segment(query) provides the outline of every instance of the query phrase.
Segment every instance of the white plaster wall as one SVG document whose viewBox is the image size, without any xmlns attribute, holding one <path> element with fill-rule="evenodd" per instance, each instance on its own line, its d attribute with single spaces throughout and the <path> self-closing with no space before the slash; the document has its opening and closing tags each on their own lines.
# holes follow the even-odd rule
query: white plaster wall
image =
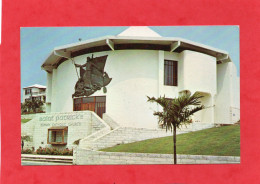
<svg viewBox="0 0 260 184">
<path fill-rule="evenodd" d="M 83 111 L 85 112 L 81 112 L 59 113 L 48 113 L 39 115 L 32 120 L 34 124 L 33 135 L 33 144 L 35 148 L 36 149 L 40 147 L 55 147 L 64 149 L 66 147 L 71 148 L 76 145 L 72 144 L 77 140 L 86 137 L 91 134 L 92 130 L 92 112 L 88 111 Z M 68 126 L 68 128 L 67 145 L 55 145 L 47 144 L 48 127 L 49 128 L 55 126 Z M 58 117 L 66 117 L 64 116 L 69 117 L 77 117 L 79 118 L 74 120 L 62 119 L 58 119 Z M 46 120 L 42 120 L 42 119 L 48 117 L 50 118 Z"/>
<path fill-rule="evenodd" d="M 178 84 L 179 82 L 180 76 L 182 75 L 182 71 L 180 69 L 181 66 L 179 64 L 179 55 L 178 53 L 170 52 L 159 51 L 159 78 L 158 83 L 159 89 L 159 96 L 165 96 L 168 98 L 174 98 L 178 97 L 178 88 L 179 84 L 176 86 L 170 86 L 164 85 L 164 60 L 173 60 L 178 62 Z"/>
<path fill-rule="evenodd" d="M 231 106 L 236 108 L 240 108 L 240 79 L 237 75 L 237 70 L 235 64 L 232 62 L 230 62 L 229 65 L 230 65 L 231 75 L 231 92 L 232 96 L 231 101 Z"/>
<path fill-rule="evenodd" d="M 231 113 L 231 122 L 234 123 L 235 123 L 240 120 L 240 79 L 237 75 L 237 71 L 236 67 L 234 63 L 229 63 L 231 70 Z"/>
<path fill-rule="evenodd" d="M 84 138 L 106 127 L 109 128 L 107 124 L 94 113 L 90 111 L 81 111 L 79 112 L 53 113 L 48 113 L 34 114 L 34 118 L 30 121 L 26 123 L 21 125 L 21 136 L 26 136 L 24 135 L 30 136 L 30 142 L 25 142 L 25 146 L 30 149 L 33 147 L 36 149 L 40 147 L 54 147 L 63 149 L 66 148 L 72 148 L 75 146 L 74 141 Z M 56 127 L 59 126 L 68 126 L 68 134 L 64 137 L 67 141 L 67 145 L 55 145 L 47 144 L 47 140 L 48 130 L 51 127 Z"/>
<path fill-rule="evenodd" d="M 77 80 L 77 77 L 75 68 L 71 61 L 68 60 L 63 63 L 55 70 L 53 70 L 52 85 L 52 97 L 51 112 L 68 112 L 73 111 L 73 104 L 72 95 L 74 92 L 74 86 Z"/>
<path fill-rule="evenodd" d="M 238 108 L 233 108 L 235 107 L 231 108 L 231 113 L 230 111 L 231 119 L 232 124 L 233 123 L 237 123 L 240 119 L 240 109 Z"/>
<path fill-rule="evenodd" d="M 230 64 L 228 63 L 224 63 L 222 64 L 218 64 L 217 67 L 217 92 L 215 104 L 215 111 L 216 109 L 215 118 L 215 123 L 220 124 L 230 124 L 231 119 L 230 118 L 231 95 L 231 81 Z"/>
<path fill-rule="evenodd" d="M 216 58 L 215 58 L 211 56 L 196 52 L 187 50 L 184 50 L 180 55 L 180 76 L 181 80 L 179 81 L 180 83 L 180 91 L 184 90 L 188 90 L 192 92 L 193 93 L 197 91 L 202 92 L 211 93 L 209 94 L 215 95 L 216 93 Z"/>
<path fill-rule="evenodd" d="M 157 119 L 153 115 L 153 111 L 156 110 L 156 104 L 152 104 L 147 102 L 147 96 L 158 96 L 158 87 L 157 83 L 158 79 L 158 51 L 142 51 L 132 50 L 130 51 L 119 51 L 111 52 L 108 58 L 105 70 L 108 72 L 109 76 L 113 78 L 111 82 L 108 86 L 107 101 L 107 109 L 106 113 L 117 122 L 122 126 L 156 128 L 157 126 Z"/>
<path fill-rule="evenodd" d="M 222 113 L 230 112 L 230 103 L 226 102 L 230 95 L 225 97 L 230 81 L 224 67 L 218 67 L 218 72 L 217 74 L 216 58 L 207 55 L 190 51 L 184 51 L 180 54 L 172 52 L 140 50 L 119 50 L 115 51 L 111 51 L 94 53 L 94 57 L 109 55 L 105 66 L 105 70 L 112 79 L 111 83 L 107 87 L 107 92 L 105 95 L 102 89 L 91 96 L 106 96 L 106 113 L 116 122 L 122 126 L 148 128 L 157 128 L 158 125 L 157 118 L 153 116 L 153 112 L 161 108 L 154 103 L 147 103 L 147 96 L 164 96 L 173 98 L 178 96 L 179 91 L 188 90 L 193 93 L 197 91 L 206 93 L 211 95 L 210 101 L 206 102 L 214 106 L 217 87 L 220 94 L 216 101 L 216 107 L 210 109 L 210 117 L 203 118 L 211 121 L 209 123 L 216 121 L 225 122 L 230 116 L 222 118 Z M 51 82 L 48 87 L 51 100 L 51 112 L 69 112 L 73 111 L 73 101 L 72 96 L 75 84 L 78 80 L 75 68 L 71 61 L 67 60 L 56 69 L 48 77 Z M 178 61 L 178 86 L 164 86 L 164 59 L 174 60 Z M 74 58 L 77 64 L 84 64 L 87 57 L 93 54 L 86 54 Z M 228 83 L 223 91 L 222 82 Z M 219 105 L 225 102 L 224 109 Z"/>
<path fill-rule="evenodd" d="M 57 70 L 58 69 L 53 69 L 52 72 L 52 78 L 51 87 L 52 85 L 51 94 L 51 101 L 52 99 L 51 103 L 52 101 L 51 108 L 51 112 L 57 112 L 55 108 L 56 106 L 56 95 L 58 88 L 57 90 L 55 83 L 56 85 Z M 61 105 L 63 105 L 62 103 Z"/>
<path fill-rule="evenodd" d="M 46 111 L 44 112 L 49 113 L 51 112 L 51 104 L 46 104 Z"/>
<path fill-rule="evenodd" d="M 214 122 L 214 108 L 211 95 L 206 93 L 201 93 L 199 94 L 203 96 L 201 99 L 201 102 L 205 107 L 206 108 L 200 111 L 199 111 L 193 115 L 193 118 L 192 118 L 195 123 L 206 123 L 213 124 Z"/>
<path fill-rule="evenodd" d="M 228 63 L 218 64 L 217 67 L 217 75 L 218 79 L 217 84 L 217 88 L 218 92 L 216 98 L 216 113 L 215 115 L 216 123 L 223 124 L 228 124 L 237 122 L 240 118 L 240 81 L 238 76 L 237 75 L 237 70 L 234 64 L 235 63 L 230 62 Z"/>
<path fill-rule="evenodd" d="M 47 82 L 46 97 L 46 103 L 50 103 L 52 99 L 51 96 L 52 98 L 52 73 L 48 73 L 47 71 Z"/>
<path fill-rule="evenodd" d="M 47 71 L 47 81 L 46 96 L 46 113 L 50 113 L 51 112 L 51 108 L 52 94 L 52 73 L 48 73 Z"/>
<path fill-rule="evenodd" d="M 213 98 L 216 94 L 217 81 L 216 64 L 216 60 L 214 57 L 193 51 L 186 50 L 181 52 L 179 56 L 178 68 L 179 72 L 178 76 L 179 80 L 178 79 L 179 92 L 186 90 L 190 91 L 192 94 L 196 92 L 200 92 L 202 96 L 205 96 L 201 100 L 202 104 L 207 108 L 194 114 L 193 121 L 203 123 L 210 123 L 210 124 L 214 123 L 215 119 L 214 115 L 215 111 Z"/>
<path fill-rule="evenodd" d="M 121 126 L 140 127 L 144 127 L 153 128 L 157 127 L 157 118 L 153 116 L 153 111 L 156 110 L 156 104 L 147 103 L 147 96 L 158 96 L 158 51 L 145 51 L 129 50 L 125 51 L 120 51 L 100 52 L 94 54 L 94 57 L 102 56 L 109 54 L 105 67 L 105 70 L 112 79 L 111 83 L 107 87 L 107 92 L 105 95 L 102 89 L 91 96 L 101 96 L 106 95 L 106 113 L 117 122 L 121 124 Z M 68 112 L 73 111 L 73 104 L 72 95 L 74 92 L 74 86 L 77 80 L 77 77 L 74 65 L 69 61 L 67 60 L 58 67 L 57 70 L 53 70 L 52 83 L 52 99 L 51 112 Z M 82 55 L 75 58 L 75 62 L 78 64 L 85 64 L 87 56 L 91 56 L 91 54 L 86 55 Z"/>
</svg>

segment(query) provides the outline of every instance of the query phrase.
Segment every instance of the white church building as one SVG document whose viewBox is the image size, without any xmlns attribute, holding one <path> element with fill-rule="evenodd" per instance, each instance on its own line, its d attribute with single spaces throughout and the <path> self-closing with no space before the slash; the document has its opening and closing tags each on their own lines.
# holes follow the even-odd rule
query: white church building
<svg viewBox="0 0 260 184">
<path fill-rule="evenodd" d="M 47 91 L 46 96 L 47 112 L 66 112 L 86 110 L 95 111 L 101 118 L 104 112 L 121 126 L 131 127 L 154 128 L 158 127 L 158 120 L 152 113 L 159 108 L 156 104 L 147 103 L 147 96 L 154 97 L 165 96 L 169 98 L 174 98 L 184 91 L 192 93 L 197 92 L 201 93 L 203 97 L 202 102 L 206 108 L 193 116 L 193 123 L 218 124 L 229 124 L 234 123 L 240 119 L 239 88 L 239 79 L 236 68 L 227 52 L 198 43 L 179 38 L 169 37 L 163 37 L 147 27 L 130 27 L 118 35 L 114 36 L 107 36 L 79 42 L 54 48 L 47 59 L 43 62 L 42 67 L 47 73 Z M 78 79 L 79 69 L 75 67 L 73 63 L 82 65 L 86 63 L 86 58 L 92 56 L 97 57 L 107 56 L 104 71 L 113 79 L 106 87 L 108 92 L 104 93 L 103 90 L 97 90 L 93 95 L 82 97 L 71 97 L 75 90 L 74 87 Z"/>
<path fill-rule="evenodd" d="M 37 115 L 30 121 L 22 125 L 22 135 L 29 135 L 32 139 L 25 143 L 25 147 L 30 148 L 46 147 L 67 148 L 73 148 L 78 141 L 79 148 L 96 150 L 114 145 L 170 135 L 172 134 L 161 129 L 158 125 L 157 117 L 153 115 L 154 111 L 160 110 L 160 106 L 154 103 L 147 102 L 147 96 L 152 97 L 165 96 L 169 98 L 174 98 L 185 92 L 193 93 L 198 92 L 203 96 L 202 103 L 206 108 L 196 113 L 192 118 L 193 122 L 188 129 L 179 131 L 192 131 L 212 127 L 218 124 L 232 124 L 240 120 L 239 79 L 236 68 L 227 52 L 198 43 L 179 38 L 162 37 L 148 27 L 130 27 L 118 35 L 103 37 L 79 42 L 55 48 L 41 66 L 47 72 L 46 113 Z M 101 65 L 104 70 L 98 70 Z"/>
</svg>

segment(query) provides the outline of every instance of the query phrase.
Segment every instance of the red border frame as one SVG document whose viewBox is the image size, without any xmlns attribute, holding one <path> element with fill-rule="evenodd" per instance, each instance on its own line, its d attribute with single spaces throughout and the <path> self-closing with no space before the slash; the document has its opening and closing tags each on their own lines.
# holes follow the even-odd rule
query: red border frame
<svg viewBox="0 0 260 184">
<path fill-rule="evenodd" d="M 260 90 L 259 80 L 260 76 L 258 59 L 259 47 L 259 11 L 260 0 L 242 1 L 227 0 L 223 1 L 218 0 L 212 1 L 196 0 L 192 1 L 186 0 L 159 0 L 133 0 L 129 1 L 107 0 L 69 0 L 65 1 L 53 0 L 42 1 L 38 0 L 3 0 L 3 18 L 1 56 L 1 118 L 2 122 L 1 129 L 2 136 L 1 171 L 1 180 L 3 184 L 16 183 L 35 183 L 39 184 L 44 183 L 85 183 L 123 184 L 144 183 L 154 184 L 165 183 L 233 183 L 259 183 L 260 179 L 259 171 L 260 167 L 259 161 L 260 149 L 258 130 L 260 126 L 258 113 L 260 99 L 257 94 Z M 88 166 L 20 166 L 20 159 L 20 44 L 20 27 L 45 26 L 128 26 L 131 25 L 148 25 L 152 26 L 163 25 L 240 25 L 240 46 L 241 88 L 241 164 L 217 165 L 156 165 Z"/>
</svg>

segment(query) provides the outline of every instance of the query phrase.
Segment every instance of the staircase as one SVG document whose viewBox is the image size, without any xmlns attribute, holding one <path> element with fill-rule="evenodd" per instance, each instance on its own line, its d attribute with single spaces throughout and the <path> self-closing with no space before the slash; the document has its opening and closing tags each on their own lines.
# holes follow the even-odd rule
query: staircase
<svg viewBox="0 0 260 184">
<path fill-rule="evenodd" d="M 167 133 L 165 129 L 148 129 L 142 128 L 122 127 L 118 127 L 112 130 L 106 129 L 97 132 L 93 135 L 91 135 L 88 137 L 80 141 L 79 147 L 82 148 L 90 150 L 99 150 L 105 148 L 114 146 L 120 144 L 132 143 L 133 142 L 140 141 L 148 139 L 157 138 L 168 136 L 172 136 L 172 132 L 171 131 L 167 131 Z M 182 128 L 177 130 L 177 134 L 181 134 L 186 133 L 193 131 L 196 131 L 213 127 L 214 126 L 213 124 L 207 125 L 209 124 L 195 123 L 197 124 L 192 124 L 185 126 L 185 125 L 181 127 Z"/>
<path fill-rule="evenodd" d="M 134 142 L 148 139 L 161 137 L 173 135 L 172 134 L 169 130 L 166 134 L 165 130 L 157 130 L 141 128 L 121 127 L 119 127 L 115 129 L 108 132 L 104 134 L 99 134 L 99 137 L 97 137 L 93 139 L 85 139 L 84 144 L 82 144 L 83 142 L 80 143 L 80 147 L 83 148 L 92 150 L 96 150 L 108 147 L 114 146 L 118 144 L 122 144 Z"/>
<path fill-rule="evenodd" d="M 44 162 L 49 162 L 62 164 L 67 165 L 72 165 L 73 163 L 73 156 L 64 156 L 48 155 L 38 155 L 26 154 L 22 154 L 21 157 L 21 161 L 27 161 Z"/>
<path fill-rule="evenodd" d="M 88 144 L 90 142 L 92 142 L 102 136 L 106 134 L 111 131 L 110 129 L 106 127 L 107 128 L 104 128 L 88 136 L 81 140 L 80 141 L 79 146 L 81 147 L 85 147 L 87 143 Z"/>
</svg>

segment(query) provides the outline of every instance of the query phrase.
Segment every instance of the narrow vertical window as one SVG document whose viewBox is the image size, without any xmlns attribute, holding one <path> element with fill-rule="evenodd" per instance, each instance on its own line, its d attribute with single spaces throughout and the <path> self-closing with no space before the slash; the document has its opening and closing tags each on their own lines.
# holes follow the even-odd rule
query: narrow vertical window
<svg viewBox="0 0 260 184">
<path fill-rule="evenodd" d="M 178 68 L 177 61 L 165 60 L 164 63 L 164 85 L 175 86 L 179 85 L 178 84 L 178 71 L 177 73 Z"/>
</svg>

